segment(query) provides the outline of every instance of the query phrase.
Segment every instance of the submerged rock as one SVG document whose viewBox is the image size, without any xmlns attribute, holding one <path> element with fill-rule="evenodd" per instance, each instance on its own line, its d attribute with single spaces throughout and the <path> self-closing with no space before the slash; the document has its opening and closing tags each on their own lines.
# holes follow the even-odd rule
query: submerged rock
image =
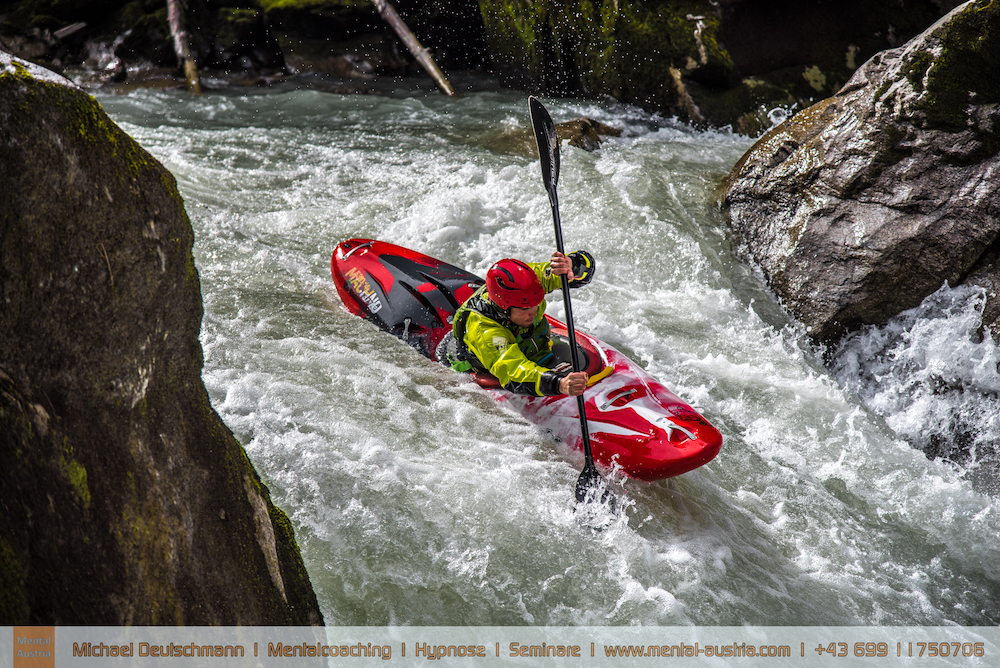
<svg viewBox="0 0 1000 668">
<path fill-rule="evenodd" d="M 323 623 L 289 520 L 274 504 L 239 443 L 213 410 L 201 379 L 202 352 L 198 338 L 202 314 L 199 281 L 192 254 L 193 233 L 172 175 L 107 117 L 97 101 L 57 75 L 0 52 L 0 350 L 0 618 L 5 624 L 274 625 Z"/>
<path fill-rule="evenodd" d="M 590 118 L 580 117 L 569 121 L 561 122 L 555 125 L 557 137 L 572 146 L 591 152 L 599 149 L 605 138 L 622 136 L 620 130 Z M 506 128 L 489 133 L 483 137 L 483 145 L 492 150 L 502 153 L 538 158 L 538 149 L 533 129 L 526 127 Z"/>
<path fill-rule="evenodd" d="M 878 54 L 862 66 L 839 93 L 794 116 L 761 138 L 742 158 L 727 179 L 723 201 L 735 237 L 760 268 L 777 296 L 817 341 L 831 341 L 865 324 L 882 324 L 905 309 L 912 308 L 947 282 L 953 285 L 973 281 L 987 291 L 985 323 L 1000 334 L 997 255 L 1000 250 L 1000 1 L 974 0 L 960 6 L 905 46 Z"/>
</svg>

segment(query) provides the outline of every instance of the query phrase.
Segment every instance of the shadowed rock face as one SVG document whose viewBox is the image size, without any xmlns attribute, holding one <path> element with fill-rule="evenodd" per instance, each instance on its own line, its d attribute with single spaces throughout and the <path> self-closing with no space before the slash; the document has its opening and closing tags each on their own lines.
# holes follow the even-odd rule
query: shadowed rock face
<svg viewBox="0 0 1000 668">
<path fill-rule="evenodd" d="M 96 100 L 54 74 L 0 52 L 0 320 L 0 624 L 181 624 L 274 625 L 323 623 L 287 517 L 275 507 L 238 442 L 212 409 L 201 379 L 202 353 L 198 337 L 203 308 L 192 253 L 193 232 L 171 174 L 108 118 Z"/>
<path fill-rule="evenodd" d="M 829 342 L 865 324 L 881 324 L 903 310 L 914 307 L 946 281 L 953 285 L 969 280 L 987 289 L 985 323 L 1000 334 L 997 255 L 1000 239 L 1000 1 L 976 0 L 964 4 L 903 47 L 878 54 L 864 65 L 837 95 L 810 107 L 767 134 L 743 157 L 726 180 L 723 204 L 736 237 L 791 313 L 808 327 L 813 338 Z"/>
</svg>

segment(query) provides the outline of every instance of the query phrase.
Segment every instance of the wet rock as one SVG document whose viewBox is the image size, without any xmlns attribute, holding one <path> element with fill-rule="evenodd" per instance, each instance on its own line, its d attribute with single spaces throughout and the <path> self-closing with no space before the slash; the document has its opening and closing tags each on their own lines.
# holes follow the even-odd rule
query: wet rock
<svg viewBox="0 0 1000 668">
<path fill-rule="evenodd" d="M 357 79 L 371 79 L 377 72 L 394 76 L 405 73 L 408 61 L 401 56 L 396 41 L 387 34 L 388 29 L 380 19 L 374 5 L 368 2 L 347 3 L 328 0 L 315 2 L 297 1 L 261 0 L 259 4 L 279 44 L 290 71 L 301 73 L 320 73 L 340 78 Z"/>
<path fill-rule="evenodd" d="M 1000 2 L 976 0 L 963 4 L 925 32 L 899 48 L 880 53 L 864 64 L 838 94 L 802 111 L 764 136 L 739 162 L 728 177 L 723 201 L 735 236 L 781 300 L 818 341 L 832 341 L 865 324 L 882 324 L 897 313 L 915 306 L 946 282 L 980 281 L 990 296 L 986 314 L 996 314 L 996 249 L 1000 235 Z"/>
<path fill-rule="evenodd" d="M 563 140 L 567 140 L 570 145 L 592 152 L 600 147 L 604 137 L 617 137 L 621 135 L 620 130 L 594 120 L 583 117 L 558 124 L 556 128 L 558 137 Z"/>
<path fill-rule="evenodd" d="M 984 334 L 987 328 L 991 331 L 995 340 L 1000 341 L 1000 240 L 999 238 L 977 263 L 964 282 L 968 284 L 981 287 L 985 293 L 985 298 L 980 335 Z"/>
<path fill-rule="evenodd" d="M 591 152 L 597 150 L 606 137 L 618 137 L 622 133 L 618 129 L 589 118 L 583 117 L 556 124 L 557 137 L 561 140 L 566 140 L 570 145 Z M 484 144 L 492 150 L 502 153 L 537 158 L 538 154 L 536 141 L 533 131 L 526 126 L 516 128 L 506 128 L 496 132 L 489 133 L 484 139 Z"/>
<path fill-rule="evenodd" d="M 123 83 L 127 78 L 127 68 L 119 58 L 116 57 L 111 60 L 102 68 L 101 75 L 101 83 Z"/>
<path fill-rule="evenodd" d="M 192 254 L 193 232 L 171 174 L 106 116 L 97 101 L 54 73 L 0 53 L 0 242 L 0 526 L 0 618 L 7 624 L 275 625 L 323 623 L 287 517 L 275 506 L 239 443 L 214 412 L 201 379 L 202 353 L 198 337 L 202 314 L 199 281 Z"/>
<path fill-rule="evenodd" d="M 4 15 L 0 15 L 0 49 L 22 58 L 49 64 L 56 68 L 81 61 L 89 31 L 87 23 L 79 21 L 68 25 L 62 25 L 59 20 L 51 17 L 39 17 L 29 26 L 16 26 L 7 22 Z"/>
</svg>

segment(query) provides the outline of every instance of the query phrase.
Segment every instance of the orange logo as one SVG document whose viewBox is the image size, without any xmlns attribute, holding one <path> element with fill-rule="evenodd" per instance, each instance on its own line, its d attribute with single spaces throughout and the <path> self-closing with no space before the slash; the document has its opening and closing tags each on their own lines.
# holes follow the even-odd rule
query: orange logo
<svg viewBox="0 0 1000 668">
<path fill-rule="evenodd" d="M 382 306 L 381 302 L 378 296 L 367 280 L 364 273 L 361 269 L 354 267 L 346 272 L 345 276 L 354 292 L 359 298 L 363 302 L 368 306 L 369 310 L 373 314 L 381 310 Z"/>
</svg>

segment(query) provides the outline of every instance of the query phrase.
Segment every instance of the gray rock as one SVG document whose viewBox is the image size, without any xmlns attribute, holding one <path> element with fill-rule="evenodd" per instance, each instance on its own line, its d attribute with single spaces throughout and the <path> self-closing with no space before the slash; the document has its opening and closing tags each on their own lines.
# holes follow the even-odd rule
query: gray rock
<svg viewBox="0 0 1000 668">
<path fill-rule="evenodd" d="M 202 314 L 199 281 L 192 254 L 193 232 L 171 174 L 109 119 L 97 101 L 62 78 L 0 52 L 0 332 L 0 624 L 271 625 L 323 623 L 287 516 L 275 507 L 239 443 L 213 410 L 201 379 L 202 353 L 198 337 Z"/>
<path fill-rule="evenodd" d="M 558 139 L 567 141 L 569 145 L 591 152 L 596 151 L 607 138 L 621 136 L 620 130 L 590 118 L 580 117 L 572 120 L 558 123 L 555 127 Z M 482 138 L 483 145 L 490 149 L 498 152 L 538 159 L 538 150 L 535 135 L 528 126 L 513 128 L 504 128 L 486 133 Z"/>
<path fill-rule="evenodd" d="M 724 185 L 723 203 L 732 231 L 745 252 L 761 269 L 778 298 L 818 341 L 834 341 L 847 332 L 868 324 L 882 324 L 897 313 L 917 305 L 946 281 L 953 285 L 971 279 L 988 289 L 987 322 L 997 330 L 997 251 L 1000 241 L 1000 2 L 976 0 L 963 4 L 904 46 L 880 53 L 863 65 L 839 93 L 799 113 L 761 138 L 735 166 Z"/>
</svg>

